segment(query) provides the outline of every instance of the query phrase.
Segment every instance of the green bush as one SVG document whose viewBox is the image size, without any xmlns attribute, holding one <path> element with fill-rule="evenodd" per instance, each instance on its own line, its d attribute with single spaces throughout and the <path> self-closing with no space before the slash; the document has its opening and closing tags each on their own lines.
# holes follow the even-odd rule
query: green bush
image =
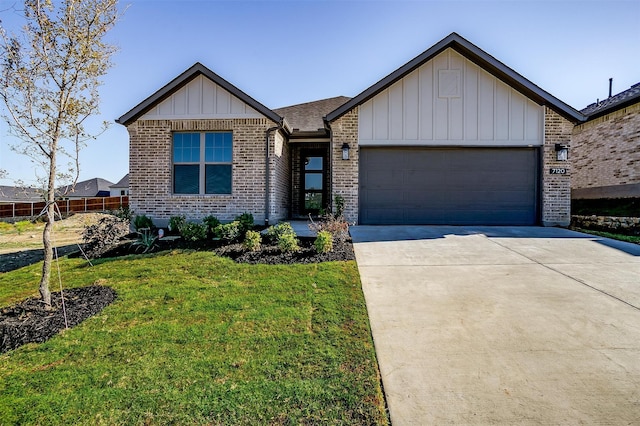
<svg viewBox="0 0 640 426">
<path fill-rule="evenodd" d="M 207 236 L 207 229 L 206 225 L 193 222 L 187 222 L 182 226 L 180 234 L 185 240 L 194 242 L 198 241 L 205 240 Z"/>
<path fill-rule="evenodd" d="M 217 217 L 213 216 L 214 215 L 209 215 L 204 218 L 203 221 L 207 228 L 207 233 L 210 237 L 214 237 L 216 228 L 221 224 Z"/>
<path fill-rule="evenodd" d="M 289 222 L 283 222 L 276 225 L 274 225 L 268 228 L 266 234 L 269 239 L 276 242 L 284 235 L 292 234 L 295 238 L 296 236 L 295 232 Z"/>
<path fill-rule="evenodd" d="M 141 215 L 137 215 L 134 217 L 133 224 L 135 230 L 138 231 L 142 229 L 148 228 L 149 229 L 153 228 L 153 223 L 152 219 L 147 216 L 143 214 Z"/>
<path fill-rule="evenodd" d="M 111 214 L 115 216 L 120 219 L 125 220 L 130 223 L 132 217 L 133 217 L 134 212 L 132 211 L 128 205 L 124 206 L 120 205 L 118 209 L 111 211 Z"/>
<path fill-rule="evenodd" d="M 247 212 L 244 213 L 236 217 L 235 220 L 236 221 L 240 223 L 241 233 L 244 234 L 249 230 L 253 229 L 254 223 L 254 218 L 252 214 Z"/>
<path fill-rule="evenodd" d="M 315 249 L 319 253 L 325 253 L 333 251 L 333 237 L 331 233 L 327 231 L 319 231 L 314 242 Z"/>
<path fill-rule="evenodd" d="M 261 233 L 254 231 L 250 230 L 246 232 L 244 241 L 243 245 L 247 250 L 252 251 L 259 251 L 261 244 Z"/>
<path fill-rule="evenodd" d="M 299 251 L 298 241 L 294 232 L 293 234 L 287 233 L 281 235 L 278 239 L 277 246 L 284 252 L 295 252 Z"/>
<path fill-rule="evenodd" d="M 186 220 L 185 216 L 180 215 L 178 216 L 174 216 L 170 217 L 168 225 L 169 232 L 170 231 L 174 233 L 181 234 L 182 227 L 186 224 Z"/>
<path fill-rule="evenodd" d="M 147 228 L 143 228 L 142 231 L 137 232 L 138 236 L 138 239 L 132 243 L 133 246 L 145 253 L 151 252 L 156 247 L 156 243 L 159 237 L 151 231 L 151 230 Z"/>
<path fill-rule="evenodd" d="M 215 229 L 216 236 L 224 241 L 231 242 L 239 240 L 242 234 L 241 229 L 240 222 L 234 221 L 229 223 L 220 225 Z"/>
</svg>

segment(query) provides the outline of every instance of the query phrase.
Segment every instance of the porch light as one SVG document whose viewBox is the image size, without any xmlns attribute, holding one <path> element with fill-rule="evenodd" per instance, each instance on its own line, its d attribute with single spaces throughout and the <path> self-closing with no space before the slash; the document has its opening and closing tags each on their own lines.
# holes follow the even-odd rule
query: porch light
<svg viewBox="0 0 640 426">
<path fill-rule="evenodd" d="M 568 146 L 566 145 L 556 143 L 555 145 L 556 157 L 558 161 L 567 161 L 568 159 Z"/>
<path fill-rule="evenodd" d="M 349 160 L 349 152 L 350 148 L 349 144 L 345 142 L 342 146 L 342 160 Z"/>
</svg>

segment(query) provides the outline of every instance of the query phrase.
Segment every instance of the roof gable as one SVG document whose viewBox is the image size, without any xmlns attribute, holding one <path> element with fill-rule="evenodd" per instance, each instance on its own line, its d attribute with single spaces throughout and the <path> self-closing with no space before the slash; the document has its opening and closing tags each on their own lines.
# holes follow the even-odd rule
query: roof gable
<svg viewBox="0 0 640 426">
<path fill-rule="evenodd" d="M 323 118 L 326 114 L 348 101 L 351 98 L 341 96 L 331 98 L 284 107 L 273 110 L 286 119 L 294 133 L 305 132 L 325 133 L 325 128 Z"/>
<path fill-rule="evenodd" d="M 252 113 L 251 109 L 277 123 L 281 123 L 282 119 L 279 115 L 254 99 L 200 63 L 196 63 L 173 80 L 115 121 L 126 126 L 148 113 L 153 114 L 153 107 L 165 107 L 164 111 L 170 115 L 175 114 L 176 110 L 167 103 L 163 104 L 164 101 L 184 89 L 184 94 L 197 88 L 208 90 L 211 94 L 218 88 L 222 89 L 220 103 L 226 105 L 222 109 L 227 108 L 229 114 L 240 111 L 239 101 L 249 106 L 248 114 Z M 208 111 L 207 106 L 201 106 L 199 111 Z M 213 105 L 209 110 L 216 110 L 217 105 Z M 205 77 L 198 80 L 200 76 Z"/>
<path fill-rule="evenodd" d="M 334 121 L 352 109 L 362 104 L 407 75 L 448 48 L 453 49 L 477 65 L 539 104 L 548 106 L 569 120 L 575 122 L 580 122 L 586 119 L 584 115 L 540 88 L 501 62 L 468 41 L 456 33 L 452 33 L 448 36 L 421 54 L 330 113 L 324 118 L 329 122 Z"/>
</svg>

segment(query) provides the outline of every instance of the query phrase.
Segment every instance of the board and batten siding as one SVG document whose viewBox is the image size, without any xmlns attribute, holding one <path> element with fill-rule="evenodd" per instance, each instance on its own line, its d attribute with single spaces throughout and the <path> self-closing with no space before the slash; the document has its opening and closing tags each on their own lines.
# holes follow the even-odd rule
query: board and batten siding
<svg viewBox="0 0 640 426">
<path fill-rule="evenodd" d="M 261 114 L 225 89 L 203 76 L 199 75 L 148 112 L 140 119 L 145 120 L 172 119 L 183 119 L 188 118 L 193 119 L 204 118 L 209 119 L 224 118 L 264 118 Z"/>
<path fill-rule="evenodd" d="M 359 107 L 359 146 L 387 146 L 392 145 L 415 146 L 541 146 L 543 142 L 543 130 L 544 108 L 540 106 L 453 50 L 449 48 L 369 100 Z"/>
</svg>

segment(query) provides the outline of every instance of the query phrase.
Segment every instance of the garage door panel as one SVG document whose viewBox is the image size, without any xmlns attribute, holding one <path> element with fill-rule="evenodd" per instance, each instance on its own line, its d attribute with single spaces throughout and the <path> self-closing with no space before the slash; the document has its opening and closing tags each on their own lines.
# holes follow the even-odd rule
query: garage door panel
<svg viewBox="0 0 640 426">
<path fill-rule="evenodd" d="M 493 224 L 528 225 L 535 224 L 537 220 L 538 187 L 537 164 L 538 154 L 536 148 L 468 148 L 464 149 L 362 148 L 360 154 L 360 223 L 367 224 Z"/>
</svg>

